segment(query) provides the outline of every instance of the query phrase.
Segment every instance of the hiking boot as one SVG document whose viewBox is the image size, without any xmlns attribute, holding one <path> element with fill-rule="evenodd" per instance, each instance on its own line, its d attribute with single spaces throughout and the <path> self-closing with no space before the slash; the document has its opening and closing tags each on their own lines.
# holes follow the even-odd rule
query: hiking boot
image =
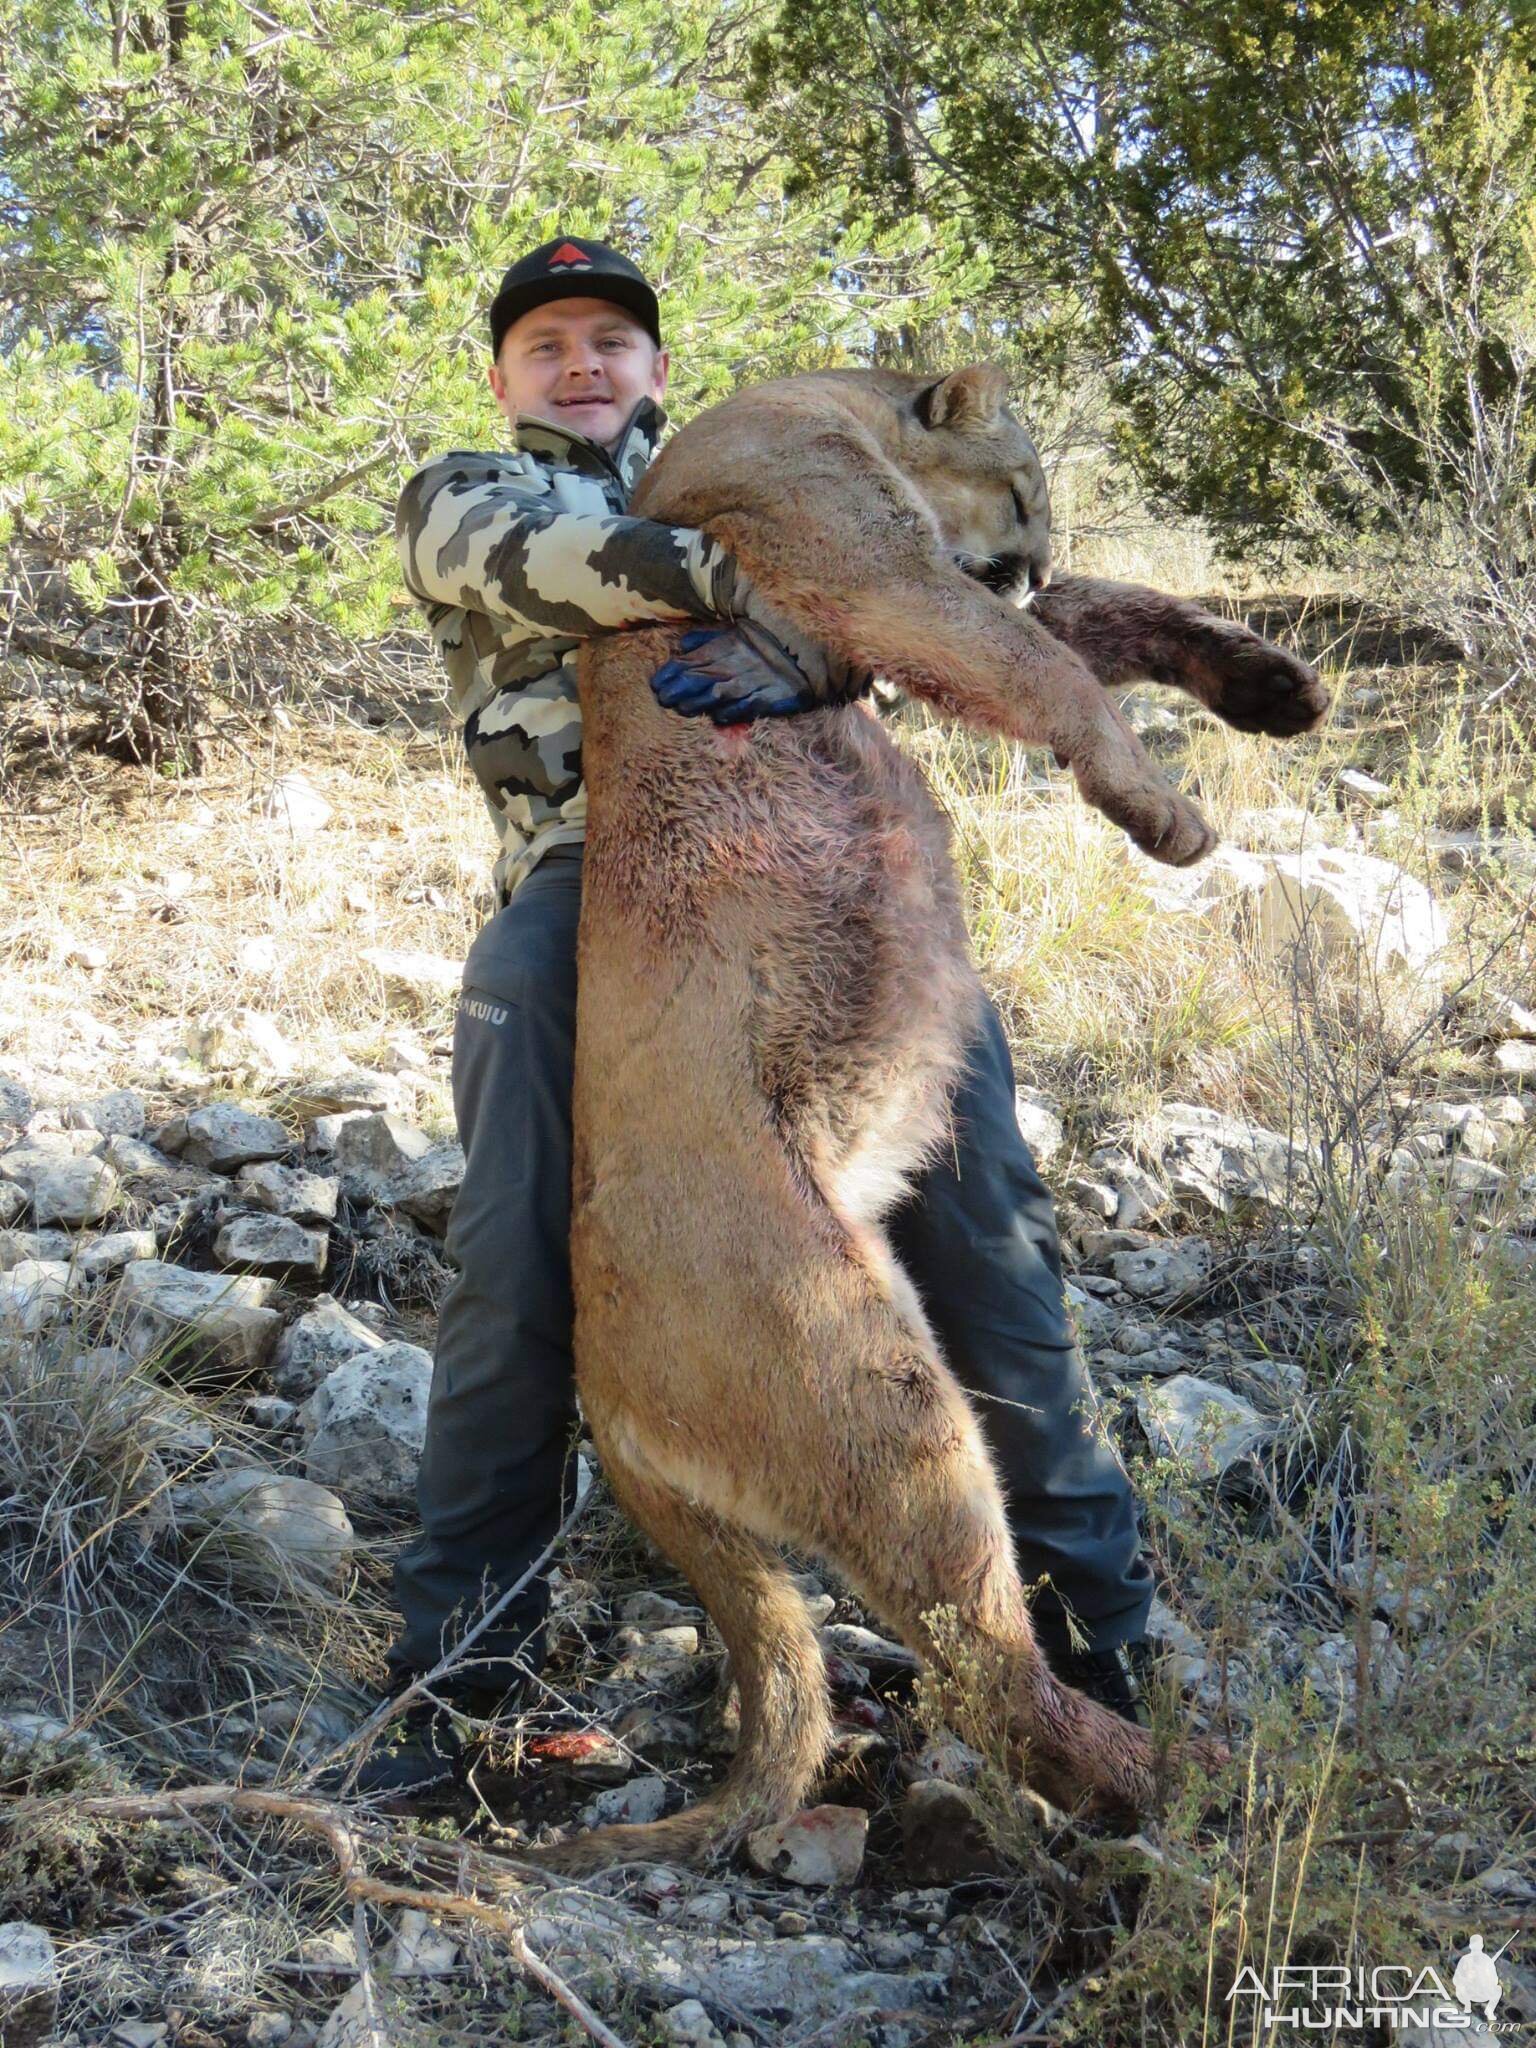
<svg viewBox="0 0 1536 2048">
<path fill-rule="evenodd" d="M 1152 1718 L 1147 1692 L 1156 1662 L 1150 1644 L 1143 1638 L 1102 1650 L 1077 1652 L 1047 1648 L 1047 1660 L 1055 1676 L 1127 1720 L 1148 1727 Z"/>
<path fill-rule="evenodd" d="M 445 1797 L 461 1786 L 484 1745 L 472 1737 L 466 1742 L 456 1722 L 458 1715 L 489 1721 L 515 1702 L 505 1690 L 466 1689 L 443 1693 L 444 1705 L 423 1697 L 415 1700 L 383 1730 L 358 1767 L 349 1795 L 360 1798 L 410 1799 L 430 1793 Z M 322 1780 L 322 1790 L 340 1791 L 352 1766 L 350 1758 Z M 411 1681 L 404 1679 L 392 1691 L 398 1693 Z"/>
</svg>

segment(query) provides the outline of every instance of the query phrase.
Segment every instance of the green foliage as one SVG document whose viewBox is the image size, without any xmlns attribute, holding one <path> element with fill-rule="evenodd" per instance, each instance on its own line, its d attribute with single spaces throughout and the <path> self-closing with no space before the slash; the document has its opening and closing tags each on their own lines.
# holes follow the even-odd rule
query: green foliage
<svg viewBox="0 0 1536 2048">
<path fill-rule="evenodd" d="M 502 430 L 486 387 L 485 308 L 508 261 L 557 230 L 613 237 L 641 260 L 662 291 L 682 416 L 746 378 L 859 357 L 909 317 L 920 272 L 929 311 L 945 301 L 913 224 L 874 225 L 838 190 L 789 198 L 775 152 L 741 104 L 737 16 L 700 0 L 483 4 L 449 15 L 402 5 L 280 0 L 257 16 L 224 0 L 144 7 L 127 20 L 51 0 L 0 0 L 0 31 L 8 48 L 7 199 L 0 216 L 0 516 L 30 565 L 57 565 L 84 614 L 126 622 L 184 673 L 217 649 L 238 674 L 241 629 L 276 621 L 295 646 L 308 625 L 361 637 L 387 630 L 403 600 L 392 550 L 392 501 L 409 468 L 443 446 L 485 444 Z"/>
<path fill-rule="evenodd" d="M 1530 89 L 1536 22 L 1492 0 L 1243 0 L 1133 0 L 1126 7 L 1097 0 L 1008 0 L 1001 12 L 962 0 L 785 0 L 777 26 L 756 45 L 757 99 L 786 123 L 807 185 L 851 184 L 882 217 L 955 223 L 991 264 L 999 316 L 1046 376 L 1069 354 L 1110 365 L 1122 448 L 1162 500 L 1216 521 L 1234 550 L 1300 537 L 1314 544 L 1378 527 L 1401 541 L 1403 506 L 1431 494 L 1466 511 L 1478 492 L 1471 452 L 1504 448 L 1503 492 L 1527 500 L 1536 472 L 1536 437 L 1518 422 L 1531 356 L 1536 207 L 1536 112 Z M 1507 574 L 1531 548 L 1528 520 L 1521 541 L 1492 544 Z"/>
</svg>

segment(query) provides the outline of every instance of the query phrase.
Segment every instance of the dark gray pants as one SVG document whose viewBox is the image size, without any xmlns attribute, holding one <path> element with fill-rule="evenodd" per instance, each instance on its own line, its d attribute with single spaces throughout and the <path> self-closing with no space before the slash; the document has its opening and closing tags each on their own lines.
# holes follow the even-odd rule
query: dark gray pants
<svg viewBox="0 0 1536 2048">
<path fill-rule="evenodd" d="M 391 1654 L 396 1667 L 427 1668 L 482 1598 L 517 1579 L 551 1538 L 570 1492 L 569 1452 L 576 1415 L 571 1348 L 573 1313 L 568 1246 L 580 847 L 553 849 L 475 940 L 466 967 L 452 1056 L 455 1109 L 468 1164 L 446 1241 L 459 1275 L 443 1303 L 418 1494 L 423 1532 L 398 1562 L 395 1588 L 406 1622 Z M 1000 1020 L 989 1004 L 955 1106 L 955 1144 L 920 1180 L 889 1226 L 897 1252 L 919 1290 L 950 1365 L 975 1402 L 1003 1480 L 1025 1580 L 1051 1576 L 1034 1609 L 1045 1642 L 1064 1642 L 1063 1600 L 1099 1649 L 1143 1634 L 1153 1582 L 1139 1548 L 1133 1498 L 1123 1467 L 1086 1420 L 1094 1399 L 1067 1323 L 1053 1209 L 1014 1119 L 1014 1074 Z M 487 1658 L 508 1657 L 539 1627 L 548 1601 L 541 1578 L 476 1649 Z"/>
</svg>

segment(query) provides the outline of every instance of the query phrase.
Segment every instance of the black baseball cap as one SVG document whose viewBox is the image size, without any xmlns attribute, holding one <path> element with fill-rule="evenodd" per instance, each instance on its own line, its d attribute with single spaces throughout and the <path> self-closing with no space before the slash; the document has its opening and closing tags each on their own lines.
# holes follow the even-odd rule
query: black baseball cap
<svg viewBox="0 0 1536 2048">
<path fill-rule="evenodd" d="M 549 241 L 515 263 L 505 275 L 488 313 L 493 357 L 497 355 L 507 329 L 531 309 L 558 299 L 580 296 L 609 300 L 633 314 L 660 348 L 659 308 L 656 294 L 634 263 L 610 245 L 580 237 L 562 236 Z"/>
</svg>

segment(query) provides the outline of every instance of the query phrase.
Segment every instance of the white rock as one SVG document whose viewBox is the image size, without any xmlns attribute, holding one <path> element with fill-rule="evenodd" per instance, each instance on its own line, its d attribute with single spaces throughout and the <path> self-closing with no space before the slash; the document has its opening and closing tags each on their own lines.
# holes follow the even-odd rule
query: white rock
<svg viewBox="0 0 1536 2048">
<path fill-rule="evenodd" d="M 337 1164 L 344 1173 L 387 1184 L 433 1150 L 431 1135 L 392 1113 L 349 1115 L 336 1133 L 334 1152 Z"/>
<path fill-rule="evenodd" d="M 173 1150 L 190 1163 L 222 1173 L 232 1173 L 246 1163 L 277 1158 L 289 1149 L 291 1141 L 284 1126 L 276 1120 L 249 1112 L 229 1103 L 207 1104 L 190 1112 L 180 1125 L 160 1134 L 162 1147 Z"/>
<path fill-rule="evenodd" d="M 277 2048 L 289 2039 L 293 2031 L 292 2017 L 284 2011 L 268 2010 L 255 2013 L 247 2024 L 246 2035 L 247 2048 Z"/>
<path fill-rule="evenodd" d="M 462 978 L 464 962 L 420 951 L 371 948 L 362 950 L 358 957 L 380 975 L 388 992 L 416 998 L 438 996 L 458 992 Z"/>
<path fill-rule="evenodd" d="M 748 1858 L 755 1868 L 791 1883 L 821 1887 L 854 1882 L 861 1873 L 868 1830 L 868 1814 L 861 1809 L 821 1804 L 749 1835 L 746 1846 Z"/>
<path fill-rule="evenodd" d="M 278 1592 L 295 1576 L 333 1582 L 343 1576 L 352 1557 L 355 1540 L 352 1524 L 339 1497 L 327 1488 L 304 1479 L 253 1469 L 218 1474 L 207 1481 L 175 1488 L 172 1497 L 173 1508 L 192 1527 L 212 1534 L 229 1553 L 233 1566 L 263 1590 Z"/>
<path fill-rule="evenodd" d="M 387 1967 L 392 1975 L 424 1977 L 445 1975 L 455 1967 L 459 1953 L 459 1945 L 431 1921 L 425 1912 L 408 1908 L 402 1913 L 397 1932 L 386 1953 Z"/>
<path fill-rule="evenodd" d="M 1038 1165 L 1045 1165 L 1060 1151 L 1065 1142 L 1065 1125 L 1060 1115 L 1048 1101 L 1033 1092 L 1020 1089 L 1015 1094 L 1015 1113 L 1020 1132 Z"/>
<path fill-rule="evenodd" d="M 1066 1183 L 1066 1194 L 1083 1209 L 1105 1221 L 1114 1220 L 1118 1206 L 1119 1198 L 1117 1190 L 1106 1181 L 1101 1181 L 1084 1176 L 1076 1176 Z"/>
<path fill-rule="evenodd" d="M 465 1155 L 457 1141 L 449 1140 L 437 1145 L 400 1176 L 393 1193 L 392 1205 L 439 1235 L 445 1231 L 465 1173 Z"/>
<path fill-rule="evenodd" d="M 236 952 L 237 961 L 243 972 L 254 975 L 263 975 L 275 972 L 279 959 L 279 949 L 276 939 L 270 935 L 262 934 L 242 941 Z"/>
<path fill-rule="evenodd" d="M 227 1012 L 211 1012 L 198 1021 L 188 1032 L 188 1050 L 210 1072 L 284 1076 L 294 1071 L 298 1056 L 274 1018 L 253 1009 L 241 1008 Z"/>
<path fill-rule="evenodd" d="M 41 2048 L 53 2035 L 59 1992 L 59 1970 L 52 1940 L 44 1928 L 25 1921 L 13 1920 L 0 1925 L 0 2039 L 7 2048 Z"/>
<path fill-rule="evenodd" d="M 1500 1019 L 1501 1028 L 1516 1039 L 1536 1039 L 1536 1011 L 1512 998 L 1506 998 L 1503 1004 Z"/>
<path fill-rule="evenodd" d="M 1115 1252 L 1109 1261 L 1113 1278 L 1138 1299 L 1169 1304 L 1196 1294 L 1205 1286 L 1210 1270 L 1210 1247 L 1201 1239 L 1187 1239 L 1169 1244 Z"/>
<path fill-rule="evenodd" d="M 401 1108 L 403 1089 L 397 1077 L 364 1070 L 353 1070 L 332 1075 L 307 1077 L 295 1083 L 287 1092 L 287 1102 L 295 1114 L 305 1119 L 350 1112 L 391 1113 Z"/>
<path fill-rule="evenodd" d="M 1361 770 L 1347 768 L 1340 771 L 1337 778 L 1338 786 L 1350 796 L 1375 810 L 1391 802 L 1393 793 L 1389 786 Z"/>
<path fill-rule="evenodd" d="M 1434 968 L 1450 942 L 1446 918 L 1427 886 L 1390 861 L 1352 850 L 1312 847 L 1297 853 L 1266 856 L 1266 884 L 1257 899 L 1254 932 L 1261 952 L 1281 961 L 1300 943 L 1317 950 L 1321 957 L 1348 972 L 1361 960 L 1376 974 L 1399 972 L 1419 977 Z"/>
<path fill-rule="evenodd" d="M 1306 1659 L 1305 1675 L 1322 1701 L 1335 1710 L 1342 1707 L 1348 1719 L 1355 1708 L 1360 1656 L 1353 1635 L 1340 1633 L 1323 1636 Z M 1366 1656 L 1368 1680 L 1385 1700 L 1395 1697 L 1407 1662 L 1401 1650 L 1392 1641 L 1390 1628 L 1384 1621 L 1374 1619 L 1369 1623 L 1370 1641 Z"/>
<path fill-rule="evenodd" d="M 912 1760 L 907 1773 L 911 1780 L 931 1779 L 963 1786 L 972 1783 L 984 1768 L 985 1760 L 980 1753 L 953 1737 L 931 1738 Z"/>
<path fill-rule="evenodd" d="M 118 1285 L 115 1310 L 122 1323 L 128 1349 L 137 1361 L 164 1350 L 167 1364 L 178 1373 L 212 1365 L 237 1372 L 262 1365 L 276 1340 L 282 1318 L 265 1304 L 273 1282 L 255 1276 L 202 1273 L 153 1259 L 128 1264 Z"/>
<path fill-rule="evenodd" d="M 1536 1044 L 1524 1039 L 1508 1040 L 1497 1046 L 1494 1053 L 1495 1064 L 1501 1072 L 1523 1076 L 1536 1074 Z"/>
<path fill-rule="evenodd" d="M 696 1999 L 686 1999 L 659 2014 L 659 2023 L 668 2040 L 680 2048 L 727 2048 L 726 2042 L 714 2025 L 702 2003 Z"/>
<path fill-rule="evenodd" d="M 332 807 L 307 778 L 298 773 L 290 773 L 277 778 L 262 803 L 263 814 L 285 830 L 295 840 L 307 839 L 325 828 L 333 815 Z"/>
<path fill-rule="evenodd" d="M 278 1392 L 291 1400 L 304 1401 L 337 1366 L 359 1352 L 381 1350 L 386 1340 L 328 1295 L 321 1295 L 313 1309 L 290 1325 L 279 1338 L 273 1362 L 273 1380 Z"/>
<path fill-rule="evenodd" d="M 1284 1210 L 1306 1180 L 1313 1161 L 1306 1148 L 1275 1132 L 1204 1106 L 1177 1102 L 1165 1104 L 1159 1116 L 1164 1170 L 1173 1196 L 1229 1214 L 1249 1203 Z"/>
<path fill-rule="evenodd" d="M 19 1184 L 9 1181 L 0 1181 L 0 1229 L 4 1229 L 15 1222 L 29 1206 L 27 1191 Z"/>
<path fill-rule="evenodd" d="M 219 1231 L 214 1248 L 215 1258 L 225 1267 L 277 1274 L 297 1272 L 317 1276 L 324 1272 L 330 1244 L 325 1230 L 308 1228 L 285 1216 L 263 1214 L 236 1216 Z"/>
<path fill-rule="evenodd" d="M 0 1746 L 12 1757 L 26 1758 L 36 1751 L 102 1760 L 105 1754 L 99 1737 L 90 1728 L 74 1725 L 54 1715 L 9 1708 L 0 1711 Z"/>
<path fill-rule="evenodd" d="M 36 1224 L 61 1224 L 73 1229 L 95 1223 L 111 1209 L 120 1186 L 115 1172 L 103 1159 L 64 1156 L 35 1144 L 25 1144 L 0 1155 L 0 1176 L 22 1187 L 29 1196 Z"/>
<path fill-rule="evenodd" d="M 70 1267 L 59 1261 L 23 1260 L 0 1276 L 0 1330 L 9 1335 L 34 1335 L 58 1321 L 65 1313 L 71 1288 Z"/>
<path fill-rule="evenodd" d="M 135 1090 L 123 1088 L 109 1091 L 82 1106 L 82 1113 L 89 1125 L 104 1136 L 119 1136 L 136 1139 L 142 1137 L 146 1120 L 146 1107 L 143 1097 Z"/>
<path fill-rule="evenodd" d="M 433 1362 L 425 1351 L 403 1342 L 353 1355 L 329 1374 L 301 1409 L 300 1425 L 305 1437 L 304 1469 L 308 1478 L 336 1488 L 346 1498 L 391 1505 L 407 1505 L 413 1500 L 415 1477 L 424 1441 Z"/>
<path fill-rule="evenodd" d="M 1270 1437 L 1274 1428 L 1251 1404 L 1224 1387 L 1190 1374 L 1182 1373 L 1137 1389 L 1136 1406 L 1145 1431 L 1157 1449 L 1177 1459 L 1193 1476 L 1206 1480 L 1218 1479 Z"/>
<path fill-rule="evenodd" d="M 334 1177 L 318 1175 L 301 1168 L 288 1167 L 272 1160 L 242 1166 L 236 1178 L 239 1194 L 273 1214 L 303 1222 L 329 1222 L 335 1219 L 339 1197 L 339 1183 Z"/>
<path fill-rule="evenodd" d="M 381 2034 L 370 2017 L 368 1993 L 364 1981 L 360 1980 L 352 1986 L 327 2017 L 316 2039 L 316 2048 L 380 2048 Z M 389 2037 L 383 2035 L 383 2048 L 389 2048 Z"/>
<path fill-rule="evenodd" d="M 154 1230 L 136 1229 L 106 1233 L 92 1240 L 78 1240 L 73 1252 L 73 1270 L 92 1280 L 110 1276 L 132 1262 L 155 1258 L 158 1248 Z"/>
<path fill-rule="evenodd" d="M 30 1091 L 12 1077 L 0 1075 L 0 1126 L 18 1130 L 25 1126 L 33 1114 L 35 1106 Z"/>
<path fill-rule="evenodd" d="M 1170 1191 L 1144 1169 L 1133 1163 L 1110 1170 L 1110 1180 L 1116 1195 L 1116 1207 L 1112 1215 L 1117 1227 L 1131 1229 L 1156 1218 L 1167 1208 L 1171 1198 Z"/>
<path fill-rule="evenodd" d="M 615 1824 L 645 1824 L 661 1818 L 666 1807 L 667 1787 L 665 1779 L 654 1773 L 600 1791 L 581 1808 L 578 1818 L 583 1826 L 592 1827 Z"/>
</svg>

